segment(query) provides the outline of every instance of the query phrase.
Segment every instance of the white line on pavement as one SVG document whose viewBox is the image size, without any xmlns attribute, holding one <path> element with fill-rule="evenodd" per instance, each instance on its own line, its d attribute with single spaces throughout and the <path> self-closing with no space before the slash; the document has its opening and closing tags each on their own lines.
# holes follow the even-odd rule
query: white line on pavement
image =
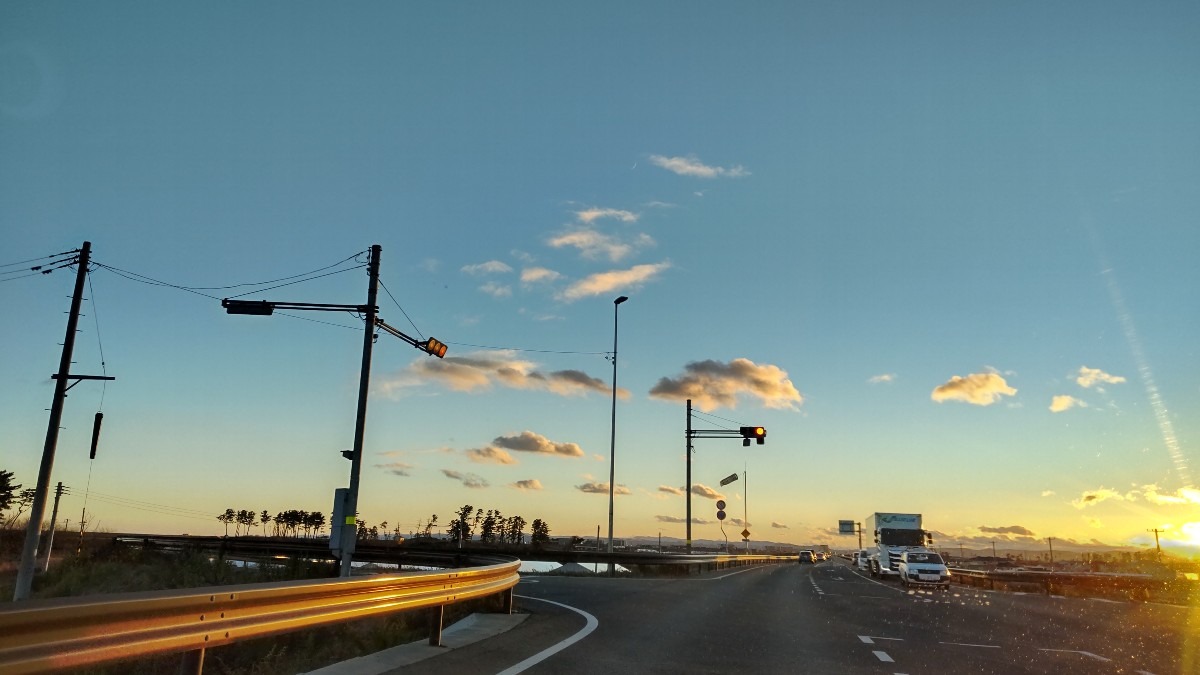
<svg viewBox="0 0 1200 675">
<path fill-rule="evenodd" d="M 944 642 L 940 642 L 940 644 L 950 645 L 955 646 L 974 647 L 983 648 L 1001 648 L 997 645 L 987 645 L 964 643 Z"/>
<path fill-rule="evenodd" d="M 858 635 L 859 639 L 865 644 L 875 644 L 871 637 L 863 635 Z"/>
<path fill-rule="evenodd" d="M 886 652 L 880 651 L 873 651 L 873 654 L 882 662 L 889 663 L 893 663 L 894 661 Z"/>
<path fill-rule="evenodd" d="M 568 638 L 498 673 L 498 675 L 515 675 L 522 672 L 581 640 L 597 628 L 598 620 L 588 612 L 559 602 L 528 596 L 518 595 L 514 597 L 544 602 L 571 610 L 585 617 L 586 621 L 584 628 Z"/>
<path fill-rule="evenodd" d="M 1113 660 L 1090 652 L 1080 650 L 1050 649 L 1046 648 L 1039 648 L 1040 651 L 1072 653 L 1077 653 L 1102 662 L 1110 662 Z"/>
</svg>

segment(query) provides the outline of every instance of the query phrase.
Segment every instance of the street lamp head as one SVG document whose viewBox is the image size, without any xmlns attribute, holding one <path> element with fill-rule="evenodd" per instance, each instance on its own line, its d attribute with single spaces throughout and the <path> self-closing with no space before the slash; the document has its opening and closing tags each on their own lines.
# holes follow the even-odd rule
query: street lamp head
<svg viewBox="0 0 1200 675">
<path fill-rule="evenodd" d="M 614 300 L 614 305 L 618 305 L 630 299 L 626 296 L 620 296 Z"/>
</svg>

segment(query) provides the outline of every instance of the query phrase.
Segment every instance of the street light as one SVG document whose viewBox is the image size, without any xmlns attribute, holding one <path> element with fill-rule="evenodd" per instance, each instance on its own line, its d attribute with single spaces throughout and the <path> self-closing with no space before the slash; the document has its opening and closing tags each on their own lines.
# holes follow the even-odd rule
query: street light
<svg viewBox="0 0 1200 675">
<path fill-rule="evenodd" d="M 614 300 L 614 346 L 612 358 L 613 369 L 612 402 L 610 442 L 610 465 L 608 519 L 608 535 L 609 573 L 614 574 L 614 564 L 611 557 L 613 550 L 613 530 L 615 475 L 615 432 L 617 385 L 617 345 L 618 311 L 619 305 L 628 300 L 628 296 L 620 296 Z"/>
</svg>

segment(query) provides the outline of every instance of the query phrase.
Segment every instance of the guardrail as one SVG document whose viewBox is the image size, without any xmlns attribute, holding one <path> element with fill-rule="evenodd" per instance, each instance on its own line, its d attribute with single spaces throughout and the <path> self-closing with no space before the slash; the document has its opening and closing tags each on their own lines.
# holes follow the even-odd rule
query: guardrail
<svg viewBox="0 0 1200 675">
<path fill-rule="evenodd" d="M 444 606 L 501 593 L 505 612 L 512 610 L 512 589 L 519 581 L 519 560 L 509 559 L 499 563 L 439 572 L 413 572 L 344 579 L 221 586 L 177 591 L 158 591 L 19 602 L 0 609 L 0 673 L 37 673 L 171 653 L 186 653 L 183 671 L 201 672 L 205 649 L 248 639 L 413 609 L 430 609 L 430 644 L 440 645 Z"/>
<path fill-rule="evenodd" d="M 1021 570 L 981 570 L 965 568 L 951 568 L 951 580 L 970 586 L 985 587 L 995 590 L 998 584 L 1002 589 L 1015 586 L 1037 586 L 1047 595 L 1062 593 L 1068 586 L 1094 595 L 1116 596 L 1134 600 L 1147 600 L 1153 592 L 1164 590 L 1169 585 L 1169 581 L 1146 574 L 1069 573 Z"/>
</svg>

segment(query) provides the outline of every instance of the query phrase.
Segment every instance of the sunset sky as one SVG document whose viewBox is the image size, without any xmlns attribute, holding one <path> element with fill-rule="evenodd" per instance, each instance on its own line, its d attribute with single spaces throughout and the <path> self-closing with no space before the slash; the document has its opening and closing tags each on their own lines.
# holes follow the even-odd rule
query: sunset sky
<svg viewBox="0 0 1200 675">
<path fill-rule="evenodd" d="M 220 298 L 359 304 L 366 301 L 365 250 L 381 244 L 380 317 L 403 332 L 450 345 L 441 361 L 383 333 L 375 346 L 359 512 L 366 521 L 414 530 L 433 513 L 444 525 L 463 503 L 548 522 L 553 536 L 607 534 L 614 299 L 620 294 L 615 513 L 615 536 L 684 537 L 685 399 L 694 400 L 696 428 L 767 427 L 766 445 L 699 439 L 693 459 L 693 537 L 720 540 L 713 499 L 722 495 L 757 540 L 854 546 L 835 526 L 875 511 L 921 512 L 941 544 L 1029 550 L 1151 545 L 1159 527 L 1164 545 L 1200 553 L 1200 493 L 1194 484 L 1200 427 L 1200 188 L 1200 6 L 1193 2 L 523 3 L 78 3 L 9 1 L 0 6 L 0 465 L 26 487 L 35 485 L 75 272 L 30 273 L 90 240 L 94 257 L 72 373 L 117 377 L 70 390 L 52 480 L 69 486 L 59 517 L 76 523 L 85 504 L 98 530 L 218 535 L 224 509 L 331 511 L 333 490 L 348 483 L 363 324 L 348 313 L 227 316 Z M 97 460 L 87 460 L 93 418 L 106 415 Z M 720 478 L 745 471 L 745 479 L 719 488 Z"/>
</svg>

